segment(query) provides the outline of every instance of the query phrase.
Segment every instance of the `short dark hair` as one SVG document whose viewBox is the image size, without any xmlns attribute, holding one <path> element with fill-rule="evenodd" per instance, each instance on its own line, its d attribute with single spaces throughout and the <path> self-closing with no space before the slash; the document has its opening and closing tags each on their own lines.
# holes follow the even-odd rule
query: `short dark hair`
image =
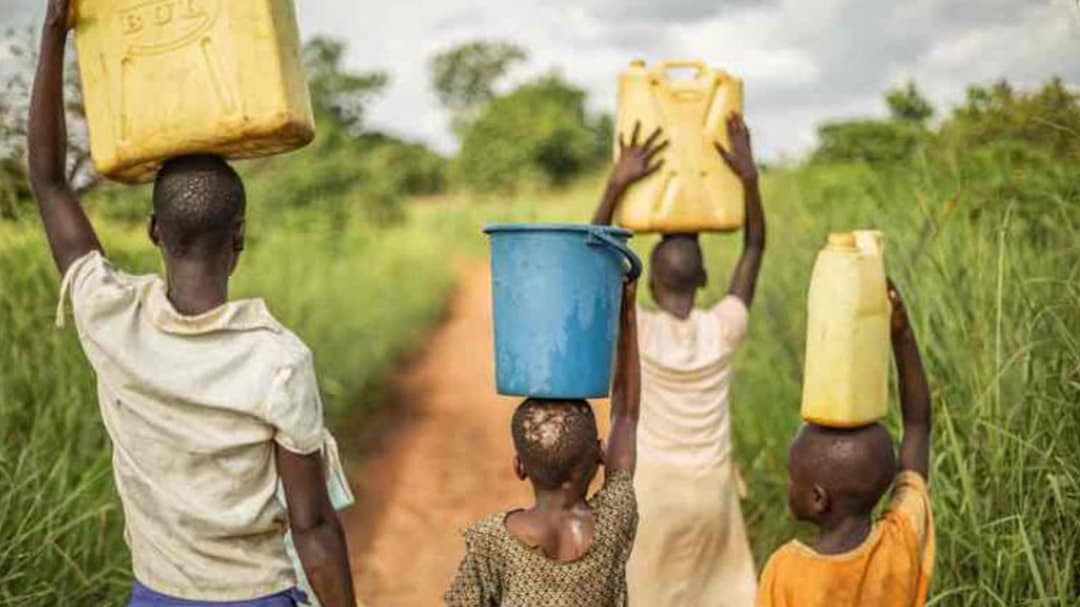
<svg viewBox="0 0 1080 607">
<path fill-rule="evenodd" d="M 700 287 L 704 269 L 703 256 L 697 234 L 667 234 L 653 249 L 651 255 L 651 272 L 658 283 L 665 288 L 678 292 L 691 292 Z"/>
<path fill-rule="evenodd" d="M 801 428 L 793 444 L 789 458 L 792 464 L 800 466 L 808 478 L 824 487 L 833 499 L 844 507 L 860 514 L 870 514 L 891 485 L 897 471 L 896 457 L 892 440 L 887 430 L 879 423 L 856 428 L 831 428 L 808 423 Z"/>
<path fill-rule="evenodd" d="M 575 472 L 580 471 L 588 476 L 598 463 L 598 429 L 592 408 L 585 400 L 553 400 L 530 398 L 521 403 L 516 409 L 512 418 L 512 434 L 517 454 L 530 478 L 540 487 L 554 489 L 569 481 Z"/>
<path fill-rule="evenodd" d="M 210 155 L 193 155 L 174 158 L 166 161 L 156 176 L 153 193 L 153 210 L 167 248 L 176 255 L 198 254 L 216 251 L 226 244 L 231 230 L 244 214 L 246 206 L 246 195 L 242 181 L 234 169 L 221 157 Z"/>
</svg>

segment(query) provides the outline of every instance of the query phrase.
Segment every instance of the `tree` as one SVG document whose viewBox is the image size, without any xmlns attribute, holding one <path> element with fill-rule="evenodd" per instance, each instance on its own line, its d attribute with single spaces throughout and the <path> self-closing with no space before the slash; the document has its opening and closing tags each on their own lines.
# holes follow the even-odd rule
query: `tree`
<svg viewBox="0 0 1080 607">
<path fill-rule="evenodd" d="M 0 181 L 24 179 L 26 144 L 30 99 L 38 55 L 38 39 L 33 28 L 18 30 L 12 28 L 6 30 L 0 38 L 0 47 L 4 47 L 14 59 L 9 70 L 0 72 L 0 163 L 5 167 L 0 172 Z M 68 155 L 68 178 L 78 194 L 83 194 L 97 185 L 102 179 L 92 166 L 87 125 L 77 64 L 72 54 L 68 54 L 65 69 L 64 97 L 69 138 Z M 22 192 L 21 187 L 0 185 L 0 197 L 6 196 L 3 192 Z M 13 208 L 13 202 L 3 203 L 9 208 Z"/>
<path fill-rule="evenodd" d="M 512 43 L 493 41 L 474 41 L 453 47 L 437 54 L 431 59 L 432 85 L 440 101 L 452 114 L 452 129 L 461 136 L 469 125 L 479 114 L 483 106 L 494 97 L 496 83 L 505 76 L 514 65 L 527 60 L 528 54 L 524 49 Z"/>
<path fill-rule="evenodd" d="M 566 83 L 559 75 L 551 74 L 525 84 L 505 95 L 493 98 L 465 131 L 457 167 L 467 185 L 486 190 L 510 190 L 530 180 L 538 180 L 547 185 L 561 185 L 599 160 L 596 142 L 598 128 L 585 113 L 585 91 Z"/>
<path fill-rule="evenodd" d="M 923 125 L 935 113 L 932 104 L 921 94 L 913 80 L 908 82 L 904 85 L 893 89 L 887 92 L 886 101 L 893 119 Z"/>
<path fill-rule="evenodd" d="M 343 41 L 322 37 L 314 37 L 303 48 L 303 59 L 309 82 L 312 100 L 317 117 L 324 119 L 329 118 L 335 120 L 350 134 L 357 135 L 363 132 L 366 108 L 371 99 L 383 91 L 389 81 L 387 73 L 374 71 L 356 73 L 347 71 L 342 64 L 347 45 Z"/>
<path fill-rule="evenodd" d="M 969 147 L 1004 141 L 1018 142 L 1060 158 L 1080 159 L 1080 94 L 1068 88 L 1060 78 L 1053 78 L 1036 91 L 1017 91 L 1009 82 L 1002 80 L 989 87 L 977 86 L 968 87 L 966 102 L 955 109 L 950 117 L 942 126 L 942 133 L 952 144 Z"/>
</svg>

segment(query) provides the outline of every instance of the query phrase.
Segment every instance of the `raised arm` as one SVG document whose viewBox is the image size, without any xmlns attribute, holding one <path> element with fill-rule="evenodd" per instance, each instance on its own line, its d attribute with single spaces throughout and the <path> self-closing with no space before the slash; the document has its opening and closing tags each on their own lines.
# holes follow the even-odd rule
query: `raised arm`
<svg viewBox="0 0 1080 607">
<path fill-rule="evenodd" d="M 636 436 L 640 410 L 641 388 L 641 372 L 637 331 L 636 293 L 637 281 L 624 285 L 611 404 L 611 426 L 606 457 L 606 467 L 609 473 L 613 471 L 625 471 L 634 472 L 636 461 Z"/>
<path fill-rule="evenodd" d="M 322 458 L 320 454 L 298 455 L 279 446 L 275 446 L 278 471 L 284 487 L 288 509 L 289 524 L 295 546 L 305 573 L 321 604 L 327 607 L 352 607 L 356 605 L 344 531 L 329 497 L 323 472 Z"/>
<path fill-rule="evenodd" d="M 66 171 L 67 138 L 64 113 L 63 82 L 64 53 L 67 36 L 69 0 L 50 0 L 44 25 L 42 29 L 40 55 L 33 87 L 29 117 L 28 138 L 29 173 L 31 184 L 55 262 L 61 273 L 65 273 L 70 264 L 93 249 L 101 250 L 101 244 L 67 180 Z"/>
<path fill-rule="evenodd" d="M 893 352 L 897 367 L 904 429 L 900 455 L 900 469 L 916 471 L 925 479 L 929 479 L 929 454 L 931 434 L 931 398 L 915 335 L 911 327 L 903 300 L 894 284 L 889 280 L 888 294 L 892 305 L 891 328 Z"/>
<path fill-rule="evenodd" d="M 732 276 L 729 294 L 739 298 L 749 307 L 754 297 L 757 279 L 762 265 L 766 242 L 766 229 L 757 172 L 752 152 L 750 131 L 746 126 L 741 115 L 733 114 L 728 118 L 727 127 L 731 149 L 727 150 L 720 143 L 715 144 L 717 151 L 742 183 L 744 191 L 745 216 L 744 223 L 744 248 Z"/>
<path fill-rule="evenodd" d="M 657 127 L 642 144 L 638 141 L 641 126 L 640 122 L 635 124 L 629 143 L 625 142 L 624 134 L 619 134 L 619 158 L 612 172 L 600 203 L 591 222 L 596 225 L 611 225 L 616 207 L 630 186 L 660 170 L 664 164 L 663 160 L 653 161 L 668 146 L 668 142 L 662 139 L 662 129 Z"/>
</svg>

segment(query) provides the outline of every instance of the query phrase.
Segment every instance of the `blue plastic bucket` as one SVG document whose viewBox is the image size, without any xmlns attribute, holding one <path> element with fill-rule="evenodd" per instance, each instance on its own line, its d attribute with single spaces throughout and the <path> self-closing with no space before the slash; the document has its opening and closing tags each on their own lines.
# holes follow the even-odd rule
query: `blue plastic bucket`
<svg viewBox="0 0 1080 607">
<path fill-rule="evenodd" d="M 562 399 L 606 397 L 610 389 L 624 277 L 638 278 L 642 263 L 626 244 L 632 233 L 626 229 L 587 225 L 490 225 L 483 231 L 490 235 L 497 390 L 500 394 Z"/>
</svg>

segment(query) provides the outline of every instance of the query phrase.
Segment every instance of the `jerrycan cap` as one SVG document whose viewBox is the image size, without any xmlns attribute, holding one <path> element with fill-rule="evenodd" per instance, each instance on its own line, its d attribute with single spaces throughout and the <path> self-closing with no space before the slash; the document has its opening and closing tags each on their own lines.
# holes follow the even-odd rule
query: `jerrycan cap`
<svg viewBox="0 0 1080 607">
<path fill-rule="evenodd" d="M 642 68 L 646 67 L 646 61 L 643 59 L 637 58 L 639 59 L 634 59 L 629 63 L 630 67 L 635 68 Z"/>
<path fill-rule="evenodd" d="M 858 248 L 855 234 L 851 232 L 842 232 L 838 233 L 833 233 L 829 234 L 826 248 L 831 251 L 844 252 L 857 252 Z"/>
</svg>

